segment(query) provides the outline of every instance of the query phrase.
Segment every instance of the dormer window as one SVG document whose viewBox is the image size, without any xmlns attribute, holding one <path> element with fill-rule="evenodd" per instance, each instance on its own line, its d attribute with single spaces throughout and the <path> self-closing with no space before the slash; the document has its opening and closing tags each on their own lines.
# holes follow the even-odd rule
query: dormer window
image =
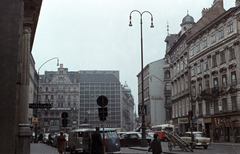
<svg viewBox="0 0 240 154">
<path fill-rule="evenodd" d="M 60 74 L 63 74 L 63 71 L 60 71 Z"/>
</svg>

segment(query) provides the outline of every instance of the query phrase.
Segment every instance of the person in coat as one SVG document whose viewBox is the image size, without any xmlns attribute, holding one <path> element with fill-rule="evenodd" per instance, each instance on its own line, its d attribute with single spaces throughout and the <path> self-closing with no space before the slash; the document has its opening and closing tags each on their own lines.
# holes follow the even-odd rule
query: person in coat
<svg viewBox="0 0 240 154">
<path fill-rule="evenodd" d="M 65 135 L 63 135 L 63 131 L 61 131 L 60 134 L 60 136 L 58 136 L 57 141 L 57 147 L 59 154 L 63 154 L 64 151 L 65 153 L 65 144 L 66 142 Z"/>
<path fill-rule="evenodd" d="M 236 144 L 238 140 L 238 137 L 237 139 L 238 133 L 236 129 L 235 128 L 234 135 L 234 139 Z"/>
<path fill-rule="evenodd" d="M 213 136 L 212 134 L 214 141 L 215 143 L 217 139 L 217 135 L 215 129 L 213 132 Z"/>
<path fill-rule="evenodd" d="M 99 127 L 96 127 L 96 132 L 93 133 L 92 138 L 92 154 L 104 154 L 103 144 L 100 132 L 99 131 Z"/>
<path fill-rule="evenodd" d="M 38 138 L 38 143 L 39 141 L 42 142 L 43 136 L 43 134 L 41 132 Z"/>
<path fill-rule="evenodd" d="M 152 154 L 161 154 L 162 153 L 162 149 L 161 142 L 158 138 L 158 134 L 154 134 L 154 140 L 150 143 L 150 147 L 149 147 L 148 151 L 149 153 L 152 149 Z"/>
</svg>

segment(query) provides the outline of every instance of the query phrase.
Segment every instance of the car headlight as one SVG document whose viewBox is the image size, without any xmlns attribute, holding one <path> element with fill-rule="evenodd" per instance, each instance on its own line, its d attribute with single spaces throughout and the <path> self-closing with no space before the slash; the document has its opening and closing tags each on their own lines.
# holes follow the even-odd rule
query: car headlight
<svg viewBox="0 0 240 154">
<path fill-rule="evenodd" d="M 82 142 L 79 143 L 82 144 Z"/>
<path fill-rule="evenodd" d="M 115 143 L 116 148 L 119 148 L 119 144 L 117 143 Z"/>
</svg>

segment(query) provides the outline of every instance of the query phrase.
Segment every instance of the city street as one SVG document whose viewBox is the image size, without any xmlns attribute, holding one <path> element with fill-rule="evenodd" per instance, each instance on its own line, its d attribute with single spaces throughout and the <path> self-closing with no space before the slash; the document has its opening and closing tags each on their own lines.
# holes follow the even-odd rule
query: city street
<svg viewBox="0 0 240 154">
<path fill-rule="evenodd" d="M 220 144 L 212 144 L 212 145 L 207 148 L 209 149 L 205 149 L 201 147 L 197 147 L 194 151 L 193 153 L 198 154 L 240 154 L 240 145 L 236 145 L 224 144 L 226 145 Z M 42 143 L 34 144 L 36 143 L 31 143 L 31 154 L 56 154 L 58 153 L 56 148 L 52 147 Z M 149 152 L 145 151 L 149 148 L 137 147 L 122 147 L 121 149 L 121 153 L 124 154 L 151 154 L 151 152 Z M 167 146 L 167 142 L 162 142 L 163 153 L 170 154 L 179 154 L 177 153 L 186 154 L 190 152 L 180 151 L 182 150 L 178 147 L 173 148 L 173 150 L 171 151 L 169 151 Z M 68 154 L 71 152 L 66 152 L 66 154 Z"/>
</svg>

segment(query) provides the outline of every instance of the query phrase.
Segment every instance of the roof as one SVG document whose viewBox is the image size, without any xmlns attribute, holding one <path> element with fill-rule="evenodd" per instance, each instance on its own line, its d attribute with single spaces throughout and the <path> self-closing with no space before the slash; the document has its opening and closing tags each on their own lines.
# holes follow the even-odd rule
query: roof
<svg viewBox="0 0 240 154">
<path fill-rule="evenodd" d="M 119 82 L 119 80 L 112 74 L 79 74 L 79 82 Z"/>
</svg>

